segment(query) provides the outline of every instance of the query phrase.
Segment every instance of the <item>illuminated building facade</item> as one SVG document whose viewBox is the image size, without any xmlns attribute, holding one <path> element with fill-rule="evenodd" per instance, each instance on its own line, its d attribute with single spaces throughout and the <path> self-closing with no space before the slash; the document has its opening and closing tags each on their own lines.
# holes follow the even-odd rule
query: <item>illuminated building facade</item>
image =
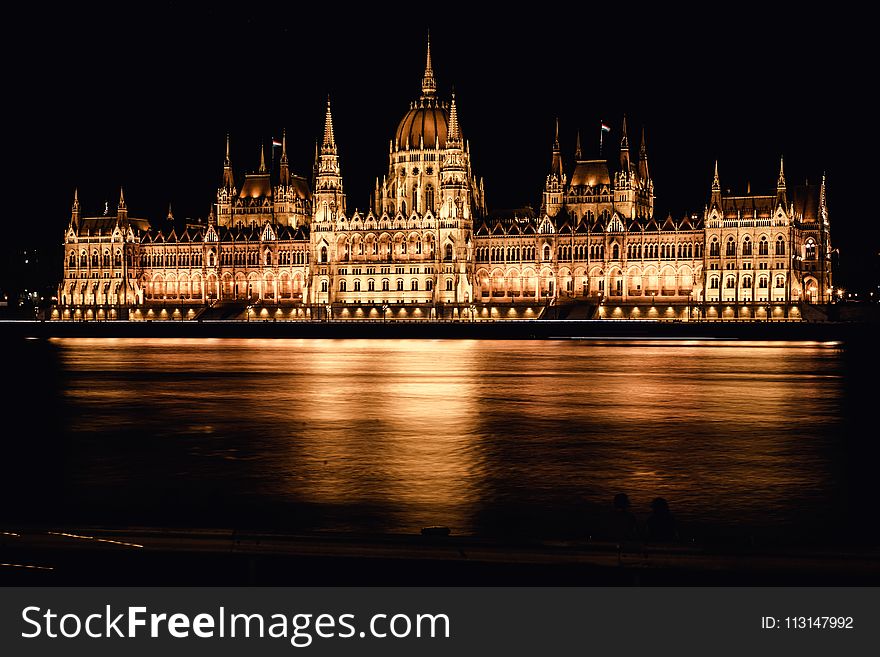
<svg viewBox="0 0 880 657">
<path fill-rule="evenodd" d="M 65 239 L 65 265 L 55 317 L 64 319 L 309 318 L 525 318 L 543 316 L 625 317 L 798 317 L 802 304 L 830 302 L 831 249 L 824 177 L 819 185 L 787 186 L 781 162 L 775 195 L 722 195 L 717 164 L 707 206 L 702 214 L 660 220 L 654 214 L 654 188 L 643 131 L 637 155 L 632 154 L 625 118 L 616 160 L 583 158 L 579 137 L 571 177 L 566 174 L 557 132 L 540 210 L 489 214 L 483 181 L 472 172 L 469 143 L 463 136 L 454 93 L 448 104 L 437 97 L 429 43 L 420 96 L 406 112 L 389 144 L 388 170 L 377 183 L 367 213 L 348 212 L 329 99 L 311 184 L 289 170 L 285 136 L 277 176 L 267 169 L 262 151 L 259 168 L 238 187 L 227 147 L 221 183 L 206 221 L 179 226 L 170 214 L 163 227 L 129 215 L 122 192 L 115 215 L 83 218 L 76 194 Z"/>
</svg>

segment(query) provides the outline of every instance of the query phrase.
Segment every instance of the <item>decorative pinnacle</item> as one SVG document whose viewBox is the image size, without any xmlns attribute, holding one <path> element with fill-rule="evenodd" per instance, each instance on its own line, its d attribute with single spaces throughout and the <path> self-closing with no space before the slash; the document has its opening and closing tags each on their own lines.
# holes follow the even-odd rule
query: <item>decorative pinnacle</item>
<svg viewBox="0 0 880 657">
<path fill-rule="evenodd" d="M 230 153 L 230 135 L 231 134 L 227 133 L 226 138 L 226 152 L 224 166 L 229 167 L 231 166 Z"/>
<path fill-rule="evenodd" d="M 282 129 L 282 153 L 281 157 L 283 162 L 287 161 L 286 144 L 286 129 Z"/>
<path fill-rule="evenodd" d="M 647 147 L 646 143 L 645 128 L 643 124 L 641 134 L 640 155 L 643 159 L 647 159 Z"/>
<path fill-rule="evenodd" d="M 325 119 L 325 126 L 323 142 L 323 148 L 335 149 L 335 141 L 332 118 L 330 97 L 328 94 Z"/>
<path fill-rule="evenodd" d="M 582 155 L 581 142 L 580 133 L 578 130 L 576 138 L 576 143 L 575 156 L 577 159 L 581 159 Z"/>
<path fill-rule="evenodd" d="M 780 189 L 786 187 L 786 184 L 784 174 L 784 167 L 783 158 L 781 155 L 780 160 L 780 165 L 779 176 L 777 186 Z"/>
<path fill-rule="evenodd" d="M 122 187 L 120 187 L 120 195 L 118 204 L 118 208 L 123 209 L 126 207 L 125 202 L 124 196 L 124 192 Z"/>
<path fill-rule="evenodd" d="M 718 161 L 716 158 L 715 163 L 714 172 L 714 176 L 712 185 L 712 189 L 720 191 L 720 183 L 718 169 Z"/>
<path fill-rule="evenodd" d="M 454 91 L 453 90 L 451 97 L 449 128 L 449 141 L 460 142 L 461 140 L 461 133 L 458 118 L 456 100 Z"/>
<path fill-rule="evenodd" d="M 428 31 L 427 40 L 426 66 L 422 82 L 422 92 L 424 96 L 434 96 L 436 89 L 436 83 L 434 79 L 430 45 L 430 34 Z"/>
<path fill-rule="evenodd" d="M 559 139 L 559 119 L 560 118 L 556 117 L 555 124 L 555 135 L 553 147 L 554 152 L 560 150 Z"/>
<path fill-rule="evenodd" d="M 266 173 L 265 156 L 265 152 L 264 145 L 261 145 L 260 163 L 259 168 L 259 173 Z"/>
<path fill-rule="evenodd" d="M 78 189 L 79 188 L 75 188 L 73 201 L 72 208 L 75 211 L 79 210 Z M 824 174 L 823 176 L 823 185 L 824 183 Z"/>
<path fill-rule="evenodd" d="M 626 121 L 626 114 L 623 115 L 622 127 L 621 146 L 621 150 L 625 150 L 629 148 L 628 137 L 628 133 Z"/>
</svg>

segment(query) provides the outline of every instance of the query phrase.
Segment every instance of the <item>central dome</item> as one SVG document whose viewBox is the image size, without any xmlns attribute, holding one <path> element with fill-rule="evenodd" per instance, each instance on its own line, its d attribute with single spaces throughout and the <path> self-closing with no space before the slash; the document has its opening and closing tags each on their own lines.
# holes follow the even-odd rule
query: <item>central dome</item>
<svg viewBox="0 0 880 657">
<path fill-rule="evenodd" d="M 423 100 L 412 107 L 402 119 L 397 129 L 395 139 L 395 150 L 404 150 L 408 147 L 412 149 L 419 149 L 423 138 L 425 148 L 435 148 L 435 142 L 439 142 L 439 148 L 445 148 L 448 130 L 448 113 L 446 107 L 435 101 L 427 101 Z"/>
</svg>

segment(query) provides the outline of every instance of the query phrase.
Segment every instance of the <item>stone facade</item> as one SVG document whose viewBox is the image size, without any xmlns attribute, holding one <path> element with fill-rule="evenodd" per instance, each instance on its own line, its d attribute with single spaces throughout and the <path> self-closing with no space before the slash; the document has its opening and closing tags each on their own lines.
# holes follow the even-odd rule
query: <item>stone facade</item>
<svg viewBox="0 0 880 657">
<path fill-rule="evenodd" d="M 290 172 L 284 136 L 278 176 L 267 170 L 263 151 L 258 169 L 237 186 L 227 145 L 221 184 L 206 221 L 182 224 L 169 215 L 163 225 L 129 216 L 122 191 L 115 216 L 82 217 L 76 193 L 65 238 L 64 275 L 53 317 L 61 319 L 179 319 L 233 317 L 262 319 L 525 318 L 551 315 L 576 306 L 584 317 L 757 318 L 799 316 L 798 305 L 831 301 L 831 249 L 824 176 L 819 185 L 787 186 L 781 161 L 775 195 L 722 195 L 717 164 L 705 212 L 676 219 L 654 217 L 654 190 L 644 133 L 634 158 L 624 118 L 620 148 L 614 160 L 582 158 L 579 137 L 572 176 L 566 174 L 557 133 L 540 209 L 488 213 L 483 180 L 472 173 L 469 143 L 463 137 L 454 93 L 448 104 L 437 97 L 429 44 L 421 96 L 409 107 L 389 145 L 388 170 L 377 184 L 367 212 L 348 212 L 329 98 L 327 103 L 323 138 L 316 154 L 312 184 Z"/>
</svg>

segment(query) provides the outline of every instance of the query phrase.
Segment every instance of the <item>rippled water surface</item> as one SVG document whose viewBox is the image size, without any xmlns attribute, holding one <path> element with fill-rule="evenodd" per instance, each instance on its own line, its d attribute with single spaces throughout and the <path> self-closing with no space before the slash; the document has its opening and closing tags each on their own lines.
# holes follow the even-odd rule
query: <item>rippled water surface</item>
<svg viewBox="0 0 880 657">
<path fill-rule="evenodd" d="M 456 532 L 474 534 L 574 535 L 585 532 L 618 491 L 628 492 L 637 513 L 644 514 L 652 497 L 666 497 L 678 519 L 695 526 L 799 538 L 826 534 L 861 536 L 877 497 L 863 459 L 876 456 L 873 437 L 863 426 L 869 416 L 857 378 L 861 361 L 837 345 L 793 343 L 524 341 L 468 341 L 67 339 L 21 346 L 7 362 L 21 369 L 36 367 L 13 396 L 26 415 L 14 480 L 42 492 L 24 504 L 33 520 L 45 516 L 110 524 L 262 527 L 369 532 L 415 532 L 426 525 L 447 525 Z"/>
</svg>

